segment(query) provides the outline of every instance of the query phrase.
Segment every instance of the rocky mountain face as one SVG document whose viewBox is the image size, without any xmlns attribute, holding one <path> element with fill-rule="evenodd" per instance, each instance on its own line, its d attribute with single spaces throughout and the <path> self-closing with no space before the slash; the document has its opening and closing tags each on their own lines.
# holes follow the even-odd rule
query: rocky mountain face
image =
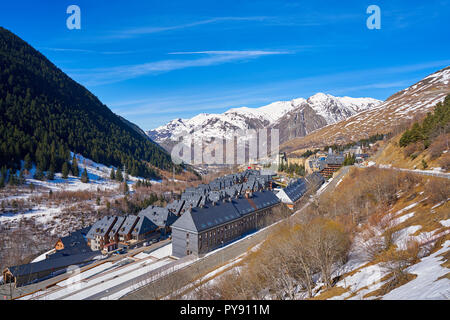
<svg viewBox="0 0 450 320">
<path fill-rule="evenodd" d="M 396 130 L 399 126 L 406 125 L 414 119 L 422 117 L 432 110 L 437 103 L 444 100 L 445 96 L 450 94 L 450 66 L 433 73 L 411 86 L 394 94 L 382 103 L 376 106 L 369 108 L 335 123 L 323 126 L 319 129 L 302 136 L 285 140 L 286 142 L 280 146 L 280 150 L 290 153 L 302 152 L 305 148 L 320 147 L 333 144 L 343 144 L 365 138 L 377 133 L 388 133 Z"/>
<path fill-rule="evenodd" d="M 369 98 L 336 97 L 322 93 L 318 93 L 307 99 L 300 98 L 289 101 L 279 101 L 257 108 L 250 108 L 244 107 L 231 109 L 221 114 L 210 114 L 202 113 L 190 119 L 176 119 L 163 126 L 147 132 L 150 138 L 170 151 L 175 143 L 182 137 L 188 135 L 208 141 L 215 137 L 222 137 L 229 140 L 239 130 L 271 128 L 278 129 L 281 143 L 297 137 L 304 136 L 315 130 L 327 125 L 335 123 L 364 110 L 371 109 L 378 105 L 381 101 Z"/>
</svg>

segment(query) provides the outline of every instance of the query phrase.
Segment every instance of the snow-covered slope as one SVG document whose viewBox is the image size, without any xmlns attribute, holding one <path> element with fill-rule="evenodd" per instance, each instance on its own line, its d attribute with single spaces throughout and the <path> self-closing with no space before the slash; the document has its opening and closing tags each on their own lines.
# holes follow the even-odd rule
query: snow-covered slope
<svg viewBox="0 0 450 320">
<path fill-rule="evenodd" d="M 236 130 L 257 129 L 276 127 L 285 120 L 284 117 L 302 110 L 307 106 L 312 110 L 315 117 L 320 118 L 319 121 L 315 121 L 314 130 L 324 125 L 335 123 L 359 112 L 376 106 L 382 102 L 375 99 L 367 98 L 335 97 L 327 94 L 319 93 L 307 99 L 299 98 L 288 101 L 279 101 L 257 108 L 240 107 L 231 109 L 221 114 L 214 114 L 202 113 L 190 119 L 174 119 L 167 124 L 147 132 L 150 138 L 169 149 L 171 143 L 188 134 L 207 141 L 214 137 L 220 137 L 229 138 L 234 134 Z"/>
<path fill-rule="evenodd" d="M 313 147 L 320 147 L 336 143 L 341 144 L 362 139 L 377 133 L 388 133 L 401 123 L 406 123 L 416 117 L 420 117 L 430 111 L 438 102 L 443 101 L 446 95 L 450 94 L 450 67 L 446 67 L 428 76 L 411 86 L 394 94 L 385 101 L 377 106 L 360 112 L 350 116 L 341 121 L 331 124 L 309 133 L 303 137 L 298 137 L 287 142 L 280 149 L 290 153 Z"/>
</svg>

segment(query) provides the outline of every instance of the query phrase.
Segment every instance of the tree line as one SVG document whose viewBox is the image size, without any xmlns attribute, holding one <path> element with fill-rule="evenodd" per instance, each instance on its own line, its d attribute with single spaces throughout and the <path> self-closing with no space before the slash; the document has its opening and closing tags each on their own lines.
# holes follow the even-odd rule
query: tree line
<svg viewBox="0 0 450 320">
<path fill-rule="evenodd" d="M 425 149 L 429 147 L 433 140 L 438 136 L 444 133 L 445 134 L 450 132 L 450 95 L 447 95 L 443 102 L 437 103 L 433 111 L 434 112 L 429 112 L 422 122 L 415 122 L 410 129 L 407 129 L 402 135 L 399 141 L 400 147 L 405 147 L 413 143 L 422 142 Z"/>
</svg>

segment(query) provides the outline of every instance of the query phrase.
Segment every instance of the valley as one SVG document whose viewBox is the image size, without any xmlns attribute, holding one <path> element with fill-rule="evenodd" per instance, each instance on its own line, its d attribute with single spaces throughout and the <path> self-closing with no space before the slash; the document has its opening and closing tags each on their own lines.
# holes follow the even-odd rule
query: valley
<svg viewBox="0 0 450 320">
<path fill-rule="evenodd" d="M 234 77 L 237 68 L 266 55 L 268 60 L 257 68 L 270 66 L 269 60 L 281 56 L 292 64 L 299 51 L 307 55 L 320 47 L 299 50 L 175 50 L 164 48 L 163 60 L 125 65 L 128 56 L 161 55 L 157 40 L 153 49 L 118 51 L 38 47 L 53 57 L 52 61 L 21 37 L 0 26 L 0 270 L 0 297 L 4 300 L 450 300 L 450 67 L 447 60 L 394 68 L 339 71 L 343 66 L 316 65 L 321 76 L 295 75 L 296 80 L 274 79 L 289 72 L 285 69 L 267 71 L 269 82 L 256 91 L 234 87 L 237 100 L 227 99 L 229 76 L 239 86 L 246 76 Z M 254 19 L 226 17 L 168 27 L 130 30 L 101 41 L 132 41 L 136 37 L 199 27 Z M 207 100 L 189 82 L 201 79 L 205 91 L 211 75 L 197 73 L 192 79 L 180 76 L 192 68 L 218 67 L 228 63 Z M 55 52 L 85 55 L 71 66 Z M 188 141 L 182 156 L 191 148 L 200 152 L 178 160 L 179 143 Z M 184 99 L 198 99 L 199 105 L 184 111 Z M 99 55 L 114 66 L 102 68 L 92 57 Z M 111 109 L 93 93 L 114 98 Z M 402 81 L 390 78 L 395 74 L 406 74 Z M 171 78 L 168 72 L 177 72 L 179 79 Z M 148 83 L 152 83 L 150 95 L 146 97 Z M 213 97 L 218 89 L 223 97 Z M 178 45 L 179 38 L 169 38 Z M 205 101 L 218 104 L 200 105 Z"/>
</svg>

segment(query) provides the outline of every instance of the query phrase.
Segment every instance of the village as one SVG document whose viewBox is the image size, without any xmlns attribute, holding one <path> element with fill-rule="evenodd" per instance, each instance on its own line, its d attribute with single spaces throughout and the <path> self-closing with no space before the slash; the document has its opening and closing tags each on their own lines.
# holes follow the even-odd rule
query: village
<svg viewBox="0 0 450 320">
<path fill-rule="evenodd" d="M 35 285 L 42 281 L 49 281 L 54 277 L 65 273 L 69 268 L 84 267 L 96 262 L 119 256 L 130 256 L 151 251 L 164 245 L 167 257 L 173 261 L 187 257 L 201 257 L 257 231 L 287 216 L 295 210 L 298 202 L 309 189 L 318 188 L 344 164 L 345 159 L 353 157 L 359 163 L 365 160 L 368 155 L 362 153 L 361 147 L 347 149 L 340 153 L 319 151 L 304 159 L 302 165 L 305 169 L 305 178 L 287 174 L 281 171 L 275 172 L 261 165 L 253 164 L 235 173 L 221 176 L 208 183 L 186 188 L 177 199 L 170 202 L 164 207 L 151 205 L 138 213 L 118 216 L 105 216 L 90 226 L 71 232 L 68 236 L 62 237 L 55 243 L 54 248 L 40 261 L 9 267 L 3 270 L 3 282 L 18 288 Z M 282 152 L 278 157 L 279 168 L 297 162 L 295 158 L 288 159 Z"/>
</svg>

